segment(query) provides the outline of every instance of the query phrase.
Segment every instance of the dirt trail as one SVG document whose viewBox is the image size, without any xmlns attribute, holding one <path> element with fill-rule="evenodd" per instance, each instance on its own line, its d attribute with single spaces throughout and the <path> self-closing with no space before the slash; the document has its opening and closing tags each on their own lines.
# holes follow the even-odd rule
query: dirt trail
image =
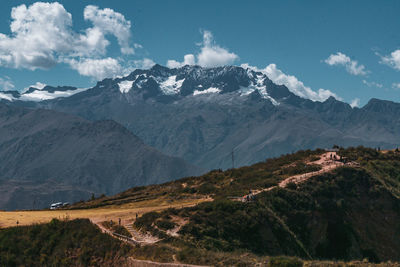
<svg viewBox="0 0 400 267">
<path fill-rule="evenodd" d="M 291 176 L 285 179 L 278 184 L 278 186 L 274 186 L 262 189 L 255 190 L 251 190 L 251 194 L 246 195 L 241 198 L 236 199 L 240 201 L 245 201 L 252 198 L 254 196 L 263 192 L 271 190 L 279 186 L 283 188 L 287 186 L 289 183 L 293 183 L 298 184 L 306 181 L 310 178 L 316 175 L 322 174 L 328 172 L 341 166 L 345 165 L 343 162 L 337 161 L 340 157 L 338 156 L 336 152 L 327 152 L 322 154 L 320 159 L 316 161 L 311 162 L 307 162 L 307 164 L 320 165 L 321 169 L 318 171 L 302 174 Z"/>
<path fill-rule="evenodd" d="M 289 177 L 279 183 L 279 187 L 285 187 L 290 183 L 292 182 L 296 184 L 301 183 L 307 180 L 311 177 L 324 173 L 325 173 L 344 165 L 345 164 L 339 161 L 333 159 L 335 159 L 335 158 L 339 159 L 339 157 L 336 152 L 328 152 L 323 154 L 319 160 L 313 162 L 309 162 L 306 164 L 311 164 L 320 165 L 321 169 L 318 171 L 302 174 L 297 175 Z"/>
</svg>

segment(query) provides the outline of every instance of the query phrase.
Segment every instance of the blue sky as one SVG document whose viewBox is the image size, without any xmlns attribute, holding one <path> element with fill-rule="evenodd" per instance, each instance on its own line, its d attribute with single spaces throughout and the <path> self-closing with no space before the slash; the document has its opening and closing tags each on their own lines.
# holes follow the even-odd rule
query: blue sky
<svg viewBox="0 0 400 267">
<path fill-rule="evenodd" d="M 215 1 L 160 1 L 124 1 L 118 0 L 74 1 L 68 0 L 46 5 L 33 1 L 3 0 L 0 12 L 0 64 L 0 88 L 20 90 L 37 82 L 53 85 L 70 85 L 80 87 L 94 86 L 96 80 L 109 76 L 122 75 L 138 67 L 148 67 L 155 62 L 160 64 L 174 66 L 182 64 L 185 55 L 189 55 L 186 63 L 208 66 L 228 64 L 240 65 L 244 64 L 264 71 L 273 80 L 316 100 L 322 100 L 332 94 L 347 102 L 356 104 L 358 98 L 360 107 L 372 97 L 400 102 L 400 1 Z M 14 22 L 14 30 L 9 29 Z"/>
</svg>

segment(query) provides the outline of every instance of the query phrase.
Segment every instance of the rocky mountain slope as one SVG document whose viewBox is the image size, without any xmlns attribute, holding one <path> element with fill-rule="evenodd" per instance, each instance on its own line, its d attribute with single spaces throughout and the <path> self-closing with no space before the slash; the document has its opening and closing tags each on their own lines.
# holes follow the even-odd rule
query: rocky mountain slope
<svg viewBox="0 0 400 267">
<path fill-rule="evenodd" d="M 324 102 L 315 102 L 299 97 L 284 86 L 274 84 L 265 74 L 249 69 L 233 66 L 213 68 L 202 68 L 198 66 L 186 66 L 176 69 L 171 69 L 158 65 L 148 70 L 136 70 L 126 77 L 113 79 L 105 79 L 92 88 L 80 89 L 46 87 L 40 90 L 32 88 L 24 94 L 48 95 L 54 92 L 76 92 L 70 96 L 58 97 L 53 93 L 51 99 L 40 101 L 31 101 L 23 94 L 10 100 L 2 99 L 15 105 L 19 105 L 52 109 L 81 116 L 90 120 L 112 119 L 123 125 L 149 145 L 167 154 L 183 158 L 194 164 L 208 169 L 232 167 L 231 155 L 234 150 L 235 166 L 240 166 L 257 162 L 267 157 L 272 157 L 301 149 L 321 147 L 330 147 L 334 144 L 346 146 L 353 145 L 363 145 L 375 147 L 392 148 L 400 144 L 400 104 L 373 99 L 364 108 L 352 108 L 348 105 L 331 97 Z"/>
<path fill-rule="evenodd" d="M 114 194 L 133 186 L 153 184 L 199 173 L 199 169 L 180 159 L 164 155 L 156 150 L 146 145 L 137 137 L 118 123 L 108 120 L 93 122 L 77 117 L 49 110 L 21 108 L 0 103 L 0 209 L 10 209 L 47 207 L 50 203 L 59 201 L 71 202 L 89 198 L 93 194 Z"/>
</svg>

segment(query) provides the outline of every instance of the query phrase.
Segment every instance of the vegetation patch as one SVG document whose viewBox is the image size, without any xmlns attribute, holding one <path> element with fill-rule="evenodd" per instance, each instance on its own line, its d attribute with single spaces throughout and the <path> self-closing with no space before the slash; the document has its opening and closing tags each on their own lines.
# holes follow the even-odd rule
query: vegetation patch
<svg viewBox="0 0 400 267">
<path fill-rule="evenodd" d="M 119 225 L 115 222 L 111 220 L 109 221 L 105 221 L 101 223 L 103 226 L 111 231 L 116 233 L 122 235 L 130 237 L 132 237 L 132 235 L 130 233 L 124 226 L 120 225 Z"/>
<path fill-rule="evenodd" d="M 80 219 L 69 221 L 62 221 L 54 219 L 50 223 L 27 226 L 13 227 L 0 230 L 0 266 L 95 266 L 114 265 L 122 262 L 127 255 L 129 255 L 130 247 L 106 234 L 103 233 L 87 219 Z"/>
</svg>

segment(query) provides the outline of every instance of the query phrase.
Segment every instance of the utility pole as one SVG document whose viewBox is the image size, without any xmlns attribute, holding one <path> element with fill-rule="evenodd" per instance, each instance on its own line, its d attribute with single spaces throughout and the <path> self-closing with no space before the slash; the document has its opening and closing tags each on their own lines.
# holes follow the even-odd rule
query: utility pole
<svg viewBox="0 0 400 267">
<path fill-rule="evenodd" d="M 234 149 L 232 149 L 232 155 L 231 153 L 232 157 L 232 169 L 234 169 Z"/>
</svg>

